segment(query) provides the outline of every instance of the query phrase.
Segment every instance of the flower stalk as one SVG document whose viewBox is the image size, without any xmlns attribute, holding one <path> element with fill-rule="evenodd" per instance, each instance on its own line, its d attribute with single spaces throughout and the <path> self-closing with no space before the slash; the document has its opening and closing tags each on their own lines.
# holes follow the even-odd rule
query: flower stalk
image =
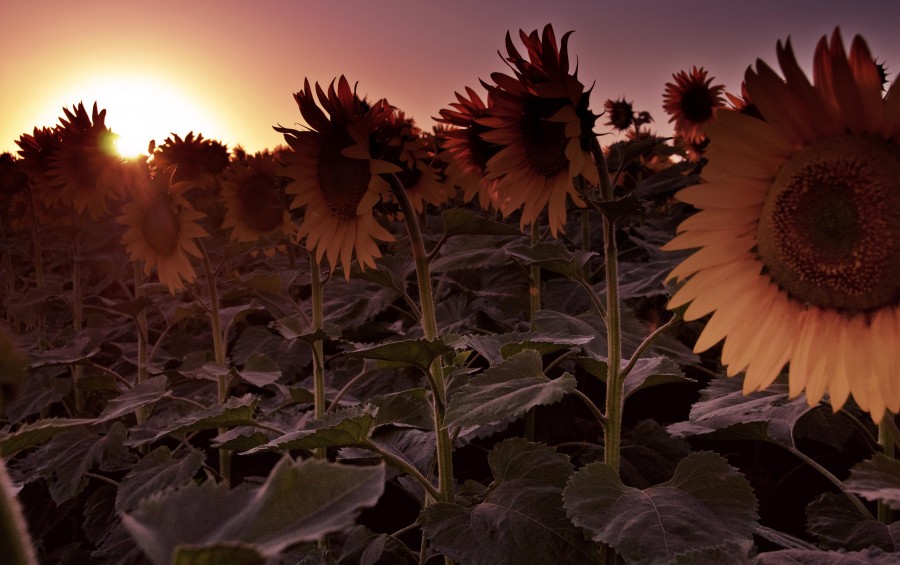
<svg viewBox="0 0 900 565">
<path fill-rule="evenodd" d="M 314 416 L 316 420 L 322 420 L 326 410 L 323 342 L 320 338 L 312 342 L 313 356 Z M 309 261 L 310 266 L 312 323 L 313 332 L 318 332 L 324 328 L 324 311 L 323 284 L 319 266 L 312 254 L 310 254 Z M 324 459 L 326 455 L 326 448 L 319 448 L 314 451 L 316 458 Z"/>
<path fill-rule="evenodd" d="M 142 306 L 135 318 L 137 333 L 137 341 L 138 351 L 136 385 L 143 383 L 147 378 L 148 345 L 147 322 L 146 311 Z M 134 294 L 135 300 L 139 301 L 144 297 L 143 280 L 140 260 L 133 261 L 134 279 Z M 140 424 L 144 422 L 149 414 L 149 409 L 145 406 L 141 406 L 136 412 L 137 423 Z"/>
</svg>

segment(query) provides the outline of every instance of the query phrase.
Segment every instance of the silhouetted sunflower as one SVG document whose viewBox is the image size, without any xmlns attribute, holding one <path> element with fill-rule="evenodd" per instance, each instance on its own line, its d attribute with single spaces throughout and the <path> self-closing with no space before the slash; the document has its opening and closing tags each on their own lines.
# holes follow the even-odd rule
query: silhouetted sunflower
<svg viewBox="0 0 900 565">
<path fill-rule="evenodd" d="M 231 237 L 233 241 L 254 242 L 276 231 L 289 235 L 293 234 L 296 229 L 286 205 L 282 179 L 277 172 L 280 167 L 270 155 L 245 156 L 243 161 L 235 160 L 223 175 L 221 182 L 221 194 L 225 204 L 226 211 L 222 228 L 232 228 Z"/>
<path fill-rule="evenodd" d="M 678 226 L 678 234 L 665 249 L 699 249 L 672 272 L 670 278 L 687 280 L 668 304 L 672 309 L 689 303 L 684 319 L 693 320 L 713 313 L 694 348 L 699 353 L 725 338 L 722 360 L 731 376 L 745 370 L 744 392 L 765 389 L 788 363 L 791 397 L 805 391 L 810 405 L 816 405 L 827 391 L 834 409 L 842 407 L 849 395 L 878 422 L 886 410 L 900 411 L 900 380 L 896 375 L 897 345 L 900 340 L 900 126 L 900 86 L 895 82 L 886 98 L 882 98 L 881 79 L 864 39 L 855 37 L 848 57 L 837 29 L 829 41 L 823 36 L 816 49 L 812 85 L 797 64 L 790 42 L 776 46 L 784 80 L 762 61 L 746 73 L 747 92 L 765 120 L 727 109 L 717 111 L 717 121 L 705 128 L 711 140 L 702 177 L 706 182 L 680 191 L 677 197 L 701 210 Z"/>
<path fill-rule="evenodd" d="M 107 200 L 121 198 L 121 158 L 114 149 L 117 136 L 104 125 L 106 110 L 98 111 L 97 104 L 93 105 L 92 115 L 88 114 L 82 102 L 71 111 L 64 107 L 65 118 L 60 118 L 59 135 L 59 145 L 50 158 L 47 176 L 49 183 L 60 189 L 62 203 L 71 203 L 78 215 L 86 212 L 95 219 L 109 212 Z"/>
<path fill-rule="evenodd" d="M 158 172 L 167 172 L 171 178 L 173 186 L 186 182 L 198 187 L 208 189 L 215 186 L 217 177 L 229 164 L 228 148 L 217 140 L 205 139 L 201 133 L 196 136 L 190 131 L 183 139 L 178 134 L 173 134 L 165 140 L 163 144 L 156 147 L 153 153 L 153 163 Z"/>
<path fill-rule="evenodd" d="M 148 277 L 155 266 L 160 281 L 173 293 L 196 279 L 196 273 L 187 254 L 202 256 L 195 240 L 209 235 L 197 222 L 204 214 L 195 210 L 183 199 L 170 190 L 170 174 L 158 174 L 152 178 L 144 171 L 131 176 L 132 201 L 125 204 L 117 221 L 127 226 L 122 240 L 132 261 L 143 261 L 143 271 Z"/>
<path fill-rule="evenodd" d="M 51 165 L 51 160 L 59 150 L 60 142 L 60 135 L 56 128 L 35 128 L 32 135 L 22 134 L 16 142 L 20 148 L 18 152 L 21 158 L 19 168 L 28 176 L 30 188 L 45 207 L 54 207 L 60 205 L 62 194 L 62 187 L 50 184 L 48 176 Z"/>
<path fill-rule="evenodd" d="M 574 73 L 570 74 L 567 47 L 570 32 L 566 33 L 558 46 L 552 27 L 548 24 L 540 37 L 537 30 L 528 35 L 520 30 L 520 38 L 526 49 L 528 59 L 523 58 L 516 49 L 508 32 L 506 39 L 508 62 L 512 65 L 515 77 L 493 72 L 491 77 L 497 86 L 485 85 L 495 103 L 486 116 L 476 120 L 491 129 L 481 134 L 484 139 L 502 147 L 487 163 L 488 178 L 498 180 L 497 188 L 505 214 L 522 207 L 521 227 L 533 223 L 544 209 L 548 208 L 548 223 L 553 237 L 566 225 L 567 194 L 579 208 L 585 205 L 574 186 L 574 179 L 581 175 L 592 185 L 599 185 L 599 175 L 590 150 L 592 130 L 596 117 L 589 109 L 589 94 Z"/>
<path fill-rule="evenodd" d="M 355 253 L 361 269 L 375 266 L 374 259 L 382 256 L 375 241 L 393 241 L 394 237 L 376 220 L 372 209 L 390 190 L 389 184 L 379 174 L 400 172 L 400 167 L 371 157 L 370 144 L 376 131 L 387 124 L 393 111 L 384 99 L 370 105 L 355 94 L 345 77 L 341 76 L 336 91 L 332 81 L 327 93 L 316 83 L 316 94 L 322 108 L 318 107 L 308 80 L 304 84 L 304 90 L 293 94 L 301 113 L 311 129 L 305 132 L 276 126 L 294 152 L 285 156 L 287 166 L 283 174 L 294 181 L 285 188 L 287 193 L 295 195 L 291 208 L 305 208 L 297 237 L 306 238 L 306 249 L 315 252 L 315 260 L 319 263 L 324 255 L 333 269 L 342 264 L 345 275 L 349 280 L 352 258 Z"/>
<path fill-rule="evenodd" d="M 492 207 L 499 210 L 499 201 L 496 189 L 497 180 L 486 178 L 488 160 L 499 152 L 500 146 L 484 139 L 481 134 L 490 129 L 477 121 L 488 115 L 489 110 L 493 105 L 491 97 L 487 97 L 486 104 L 473 89 L 466 87 L 466 96 L 455 93 L 458 102 L 449 104 L 453 109 L 441 109 L 439 121 L 450 126 L 445 130 L 441 156 L 447 163 L 447 183 L 462 188 L 464 201 L 469 202 L 477 195 L 481 207 L 486 211 Z"/>
<path fill-rule="evenodd" d="M 384 161 L 396 165 L 401 169 L 396 174 L 407 194 L 415 211 L 420 213 L 426 204 L 439 205 L 448 201 L 451 195 L 449 187 L 440 181 L 437 170 L 431 166 L 436 157 L 419 129 L 411 118 L 406 118 L 402 111 L 395 110 L 386 124 L 377 134 L 383 141 L 384 145 L 380 152 Z"/>
<path fill-rule="evenodd" d="M 604 106 L 608 118 L 605 124 L 619 131 L 627 130 L 633 125 L 635 116 L 632 103 L 627 101 L 623 98 L 615 100 L 609 99 L 605 101 Z"/>
<path fill-rule="evenodd" d="M 664 95 L 664 110 L 671 116 L 669 122 L 675 122 L 675 136 L 690 146 L 699 146 L 706 140 L 703 130 L 703 126 L 713 121 L 715 110 L 724 105 L 724 85 L 711 86 L 713 78 L 707 78 L 708 72 L 701 67 L 693 67 L 690 73 L 681 71 L 673 75 L 675 83 L 666 83 Z"/>
</svg>

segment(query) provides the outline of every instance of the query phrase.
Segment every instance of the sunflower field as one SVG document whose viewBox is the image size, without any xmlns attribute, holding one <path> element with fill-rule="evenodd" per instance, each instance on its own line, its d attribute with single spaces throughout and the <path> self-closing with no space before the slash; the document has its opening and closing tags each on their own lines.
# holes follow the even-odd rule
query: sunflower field
<svg viewBox="0 0 900 565">
<path fill-rule="evenodd" d="M 668 139 L 653 133 L 654 118 L 622 97 L 591 106 L 601 87 L 578 78 L 565 36 L 548 27 L 505 37 L 504 71 L 455 94 L 429 133 L 384 98 L 370 99 L 347 77 L 310 83 L 294 94 L 303 127 L 275 126 L 285 144 L 253 155 L 193 132 L 174 134 L 133 160 L 117 156 L 104 109 L 76 104 L 55 125 L 21 135 L 17 155 L 0 155 L 0 561 L 10 564 L 582 564 L 900 564 L 900 462 L 896 459 L 900 391 L 900 92 L 860 36 L 846 47 L 838 29 L 816 46 L 811 78 L 800 68 L 789 40 L 777 45 L 779 72 L 758 60 L 735 95 L 697 66 L 677 73 L 660 89 L 676 135 Z"/>
</svg>

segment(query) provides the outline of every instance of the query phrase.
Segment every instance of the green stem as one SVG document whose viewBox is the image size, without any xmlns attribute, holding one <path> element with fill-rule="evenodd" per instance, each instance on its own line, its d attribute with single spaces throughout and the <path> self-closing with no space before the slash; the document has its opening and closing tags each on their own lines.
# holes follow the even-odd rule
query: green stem
<svg viewBox="0 0 900 565">
<path fill-rule="evenodd" d="M 326 410 L 324 364 L 324 349 L 322 340 L 315 340 L 312 345 L 313 354 L 314 404 L 314 416 L 316 420 L 320 420 L 324 417 Z M 314 332 L 324 329 L 324 312 L 323 285 L 319 266 L 312 253 L 309 257 L 311 284 L 312 327 Z M 322 459 L 326 458 L 326 448 L 319 448 L 314 451 L 316 458 Z"/>
<path fill-rule="evenodd" d="M 136 385 L 139 385 L 145 381 L 147 377 L 148 346 L 147 339 L 147 318 L 145 308 L 141 307 L 135 318 L 137 330 L 137 337 L 138 353 Z M 144 296 L 141 263 L 140 259 L 133 262 L 134 278 L 134 297 L 139 302 Z M 142 424 L 149 415 L 149 407 L 143 406 L 136 411 L 137 424 Z"/>
<path fill-rule="evenodd" d="M 80 232 L 77 228 L 73 240 L 72 296 L 73 328 L 76 336 L 83 330 L 83 306 L 81 261 L 79 239 Z M 79 386 L 84 376 L 84 367 L 76 364 L 73 368 L 73 383 L 76 413 L 80 414 L 84 413 L 85 403 L 84 395 Z M 73 212 L 74 226 L 78 226 L 77 216 Z"/>
<path fill-rule="evenodd" d="M 438 338 L 438 332 L 428 255 L 425 250 L 424 243 L 415 212 L 402 184 L 396 175 L 390 174 L 388 179 L 403 214 L 408 231 L 412 253 L 415 261 L 420 300 L 421 322 L 425 339 L 432 341 Z M 449 436 L 449 431 L 444 424 L 444 415 L 446 390 L 444 380 L 442 359 L 438 357 L 431 365 L 429 382 L 432 386 L 432 405 L 436 439 L 436 453 L 438 468 L 439 496 L 437 500 L 445 502 L 453 502 L 454 484 L 452 465 L 452 443 Z"/>
<path fill-rule="evenodd" d="M 621 363 L 621 337 L 620 302 L 618 292 L 618 278 L 617 247 L 615 229 L 615 219 L 603 214 L 603 222 L 606 290 L 607 338 L 608 344 L 606 411 L 607 424 L 604 429 L 604 461 L 618 472 L 620 467 L 622 420 L 624 405 L 624 375 Z M 601 194 L 603 200 L 609 202 L 614 199 L 613 188 L 610 180 L 605 158 L 597 140 L 593 137 L 592 142 L 593 155 L 599 171 Z"/>
<path fill-rule="evenodd" d="M 421 472 L 402 458 L 398 457 L 368 441 L 364 447 L 379 454 L 390 464 L 403 471 L 412 477 L 422 485 L 428 494 L 434 498 L 439 499 L 441 495 L 440 493 Z"/>
<path fill-rule="evenodd" d="M 798 449 L 790 445 L 774 441 L 770 443 L 781 446 L 818 471 L 824 477 L 838 488 L 848 499 L 860 513 L 861 515 L 872 518 L 871 514 L 862 501 L 854 494 L 848 491 L 845 484 L 819 463 Z"/>
<path fill-rule="evenodd" d="M 895 442 L 893 435 L 893 427 L 891 424 L 894 416 L 890 412 L 886 412 L 878 428 L 879 433 L 878 437 L 878 441 L 882 448 L 883 454 L 891 459 L 895 459 L 896 455 Z M 890 506 L 880 501 L 877 504 L 877 510 L 878 520 L 884 524 L 890 524 L 893 520 L 893 512 Z"/>
<path fill-rule="evenodd" d="M 214 362 L 222 367 L 226 366 L 226 354 L 225 341 L 222 329 L 220 307 L 215 277 L 215 272 L 211 264 L 208 253 L 201 240 L 197 242 L 201 252 L 204 270 L 210 302 L 208 310 L 210 319 L 213 340 Z M 227 485 L 230 481 L 231 453 L 227 450 L 219 450 L 219 473 Z M 219 406 L 225 404 L 229 394 L 229 374 L 224 372 L 218 377 L 217 388 L 217 400 Z M 225 433 L 228 428 L 218 428 L 220 434 Z"/>
<path fill-rule="evenodd" d="M 541 309 L 542 304 L 541 293 L 541 268 L 537 263 L 533 263 L 530 267 L 529 298 L 529 319 L 531 331 L 536 331 L 536 318 Z M 535 436 L 536 420 L 535 409 L 531 408 L 527 412 L 524 419 L 524 435 L 526 440 L 533 441 Z M 539 225 L 539 219 L 536 217 L 531 226 L 531 243 L 532 247 L 536 246 L 541 240 Z"/>
</svg>

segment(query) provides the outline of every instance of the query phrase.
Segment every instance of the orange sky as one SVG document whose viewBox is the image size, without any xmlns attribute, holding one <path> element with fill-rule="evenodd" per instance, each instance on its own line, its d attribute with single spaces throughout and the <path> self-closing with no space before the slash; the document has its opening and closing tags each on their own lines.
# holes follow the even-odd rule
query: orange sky
<svg viewBox="0 0 900 565">
<path fill-rule="evenodd" d="M 863 34 L 879 61 L 887 61 L 889 72 L 900 72 L 900 3 L 894 0 L 844 1 L 692 1 L 522 0 L 518 1 L 462 0 L 454 1 L 406 0 L 313 2 L 302 0 L 217 0 L 91 1 L 35 0 L 4 3 L 0 37 L 0 151 L 16 151 L 15 139 L 35 126 L 56 125 L 62 106 L 96 101 L 108 110 L 107 125 L 124 136 L 130 132 L 162 142 L 170 131 L 183 135 L 191 130 L 252 151 L 282 143 L 272 124 L 294 125 L 301 118 L 291 95 L 302 87 L 304 78 L 325 83 L 343 73 L 371 98 L 385 98 L 429 129 L 435 116 L 467 85 L 483 92 L 477 80 L 506 69 L 496 51 L 503 49 L 506 30 L 533 30 L 551 22 L 558 34 L 574 29 L 569 52 L 578 58 L 580 79 L 587 85 L 594 83 L 591 105 L 599 113 L 605 99 L 625 95 L 640 110 L 651 111 L 658 134 L 671 133 L 661 106 L 663 88 L 673 73 L 694 65 L 703 66 L 731 91 L 738 91 L 744 70 L 759 57 L 775 66 L 775 40 L 791 36 L 798 57 L 808 71 L 816 40 L 840 24 L 847 44 L 855 33 Z"/>
</svg>

